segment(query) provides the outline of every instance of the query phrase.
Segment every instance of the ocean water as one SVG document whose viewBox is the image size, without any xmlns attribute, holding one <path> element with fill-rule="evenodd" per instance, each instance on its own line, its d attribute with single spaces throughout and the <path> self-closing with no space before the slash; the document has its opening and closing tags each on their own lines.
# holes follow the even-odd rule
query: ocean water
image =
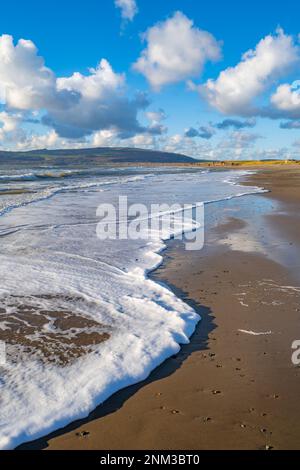
<svg viewBox="0 0 300 470">
<path fill-rule="evenodd" d="M 99 219 L 96 214 L 99 204 L 108 203 L 117 204 L 120 195 L 128 197 L 129 203 L 158 204 L 187 204 L 206 203 L 259 192 L 261 188 L 240 186 L 239 181 L 246 171 L 204 171 L 200 169 L 144 168 L 121 169 L 85 168 L 10 168 L 8 163 L 0 172 L 0 339 L 6 343 L 6 362 L 0 366 L 0 448 L 8 449 L 37 438 L 63 426 L 78 418 L 82 418 L 118 390 L 147 378 L 151 371 L 166 359 L 179 351 L 181 345 L 187 343 L 201 317 L 166 287 L 151 280 L 147 275 L 161 263 L 165 240 L 173 235 L 169 232 L 161 240 L 155 236 L 138 240 L 101 240 L 95 235 Z M 195 227 L 194 220 L 184 228 L 188 231 Z"/>
</svg>

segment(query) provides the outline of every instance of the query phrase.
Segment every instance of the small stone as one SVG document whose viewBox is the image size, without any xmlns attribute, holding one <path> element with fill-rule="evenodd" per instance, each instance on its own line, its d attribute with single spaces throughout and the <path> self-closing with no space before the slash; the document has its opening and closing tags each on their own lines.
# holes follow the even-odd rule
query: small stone
<svg viewBox="0 0 300 470">
<path fill-rule="evenodd" d="M 246 428 L 246 425 L 245 424 L 241 424 L 240 427 L 242 428 Z"/>
<path fill-rule="evenodd" d="M 172 414 L 178 414 L 181 413 L 177 410 L 172 410 Z"/>
<path fill-rule="evenodd" d="M 90 432 L 86 431 L 83 431 L 76 433 L 76 436 L 81 437 L 88 437 L 90 434 Z"/>
<path fill-rule="evenodd" d="M 272 446 L 268 445 L 266 445 L 265 448 L 265 450 L 271 450 L 274 448 Z"/>
<path fill-rule="evenodd" d="M 214 395 L 221 394 L 221 391 L 217 390 L 213 390 L 212 392 Z"/>
</svg>

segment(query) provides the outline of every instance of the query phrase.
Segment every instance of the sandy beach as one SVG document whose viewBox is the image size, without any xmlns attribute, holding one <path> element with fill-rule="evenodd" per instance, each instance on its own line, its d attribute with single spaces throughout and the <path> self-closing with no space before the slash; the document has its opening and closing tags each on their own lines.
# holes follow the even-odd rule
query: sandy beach
<svg viewBox="0 0 300 470">
<path fill-rule="evenodd" d="M 291 168 L 264 169 L 246 178 L 245 184 L 263 186 L 271 192 L 238 198 L 207 206 L 206 241 L 204 250 L 187 252 L 179 242 L 170 242 L 164 257 L 164 263 L 151 277 L 167 285 L 200 313 L 202 319 L 189 345 L 183 347 L 179 354 L 170 359 L 152 373 L 147 381 L 119 392 L 98 408 L 85 420 L 77 422 L 38 441 L 20 447 L 24 449 L 95 449 L 99 450 L 118 449 L 300 449 L 300 411 L 299 392 L 300 370 L 291 362 L 292 342 L 300 338 L 300 273 L 300 218 L 299 214 L 300 192 L 300 170 Z"/>
</svg>

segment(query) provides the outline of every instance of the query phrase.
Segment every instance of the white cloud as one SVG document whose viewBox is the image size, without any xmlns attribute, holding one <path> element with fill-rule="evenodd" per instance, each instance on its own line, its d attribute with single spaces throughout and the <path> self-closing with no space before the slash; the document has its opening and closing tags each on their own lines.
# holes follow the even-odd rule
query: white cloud
<svg viewBox="0 0 300 470">
<path fill-rule="evenodd" d="M 199 29 L 194 26 L 193 21 L 188 18 L 181 12 L 176 12 L 172 17 L 163 22 L 159 23 L 148 29 L 144 35 L 144 38 L 147 42 L 147 47 L 142 51 L 141 55 L 133 67 L 136 70 L 144 75 L 154 89 L 158 90 L 164 85 L 181 81 L 189 77 L 197 75 L 201 72 L 206 61 L 210 60 L 214 61 L 220 59 L 220 45 L 216 40 L 213 35 L 208 32 Z"/>
<path fill-rule="evenodd" d="M 147 129 L 148 129 L 148 133 L 154 135 L 162 135 L 162 134 L 167 132 L 168 128 L 161 123 L 166 119 L 166 115 L 163 110 L 158 110 L 160 111 L 154 111 L 146 112 L 146 116 L 150 123 Z"/>
<path fill-rule="evenodd" d="M 15 46 L 12 36 L 4 35 L 0 37 L 0 101 L 9 109 L 25 111 L 40 111 L 43 115 L 42 123 L 53 128 L 59 136 L 66 138 L 81 138 L 91 134 L 95 131 L 114 128 L 125 135 L 130 136 L 144 131 L 137 118 L 139 110 L 143 110 L 148 104 L 146 97 L 141 94 L 130 100 L 126 95 L 125 76 L 115 72 L 107 60 L 102 59 L 96 68 L 89 69 L 88 74 L 84 75 L 77 72 L 71 76 L 57 78 L 53 71 L 46 67 L 43 58 L 39 56 L 36 46 L 30 41 L 21 39 Z"/>
<path fill-rule="evenodd" d="M 155 140 L 153 136 L 148 134 L 140 134 L 131 138 L 128 142 L 129 146 L 131 146 L 141 148 L 153 148 L 155 145 Z"/>
<path fill-rule="evenodd" d="M 22 129 L 22 134 L 19 139 L 15 139 L 12 143 L 13 143 L 13 149 L 20 150 L 50 149 L 53 149 L 88 148 L 93 146 L 92 142 L 86 139 L 76 141 L 68 139 L 64 139 L 59 136 L 53 129 L 43 134 L 36 134 L 32 132 L 27 133 Z M 10 145 L 6 147 L 10 150 Z"/>
<path fill-rule="evenodd" d="M 233 153 L 235 156 L 239 156 L 244 153 L 246 149 L 252 148 L 258 139 L 262 138 L 262 136 L 258 134 L 254 133 L 250 133 L 243 131 L 232 131 L 229 135 L 222 139 L 218 145 L 220 149 L 226 150 Z"/>
<path fill-rule="evenodd" d="M 13 37 L 5 34 L 0 37 L 0 100 L 13 108 L 25 110 L 32 109 L 39 109 L 56 102 L 56 81 L 53 72 L 45 66 L 43 58 L 37 55 L 37 50 L 32 41 L 20 39 L 14 47 Z"/>
<path fill-rule="evenodd" d="M 285 84 L 281 84 L 277 89 L 275 93 L 271 96 L 271 101 L 275 108 L 286 113 L 286 117 L 293 117 L 300 118 L 300 96 L 299 89 L 295 89 L 294 85 Z"/>
<path fill-rule="evenodd" d="M 96 147 L 109 147 L 115 145 L 117 137 L 117 132 L 113 130 L 102 130 L 97 132 L 96 131 L 93 135 L 92 140 L 92 145 Z"/>
<path fill-rule="evenodd" d="M 150 148 L 155 148 L 156 144 L 155 136 L 148 133 L 144 133 L 138 134 L 130 138 L 126 139 L 122 139 L 118 138 L 117 132 L 113 130 L 103 130 L 97 132 L 93 134 L 91 142 L 92 146 L 97 147 L 127 147 Z"/>
<path fill-rule="evenodd" d="M 71 92 L 74 91 L 80 94 L 82 98 L 93 100 L 105 98 L 106 94 L 122 88 L 125 82 L 125 74 L 120 75 L 116 74 L 107 60 L 102 59 L 96 68 L 90 68 L 89 71 L 90 74 L 86 76 L 76 72 L 70 77 L 57 78 L 57 90 L 60 91 L 66 90 Z"/>
<path fill-rule="evenodd" d="M 175 134 L 170 136 L 166 136 L 160 140 L 161 149 L 167 152 L 177 153 L 193 157 L 197 159 L 213 159 L 214 157 L 213 147 L 208 143 L 205 142 L 205 144 L 201 143 L 195 139 L 186 137 L 186 136 L 179 134 Z"/>
<path fill-rule="evenodd" d="M 85 76 L 79 73 L 75 73 L 70 77 L 57 78 L 57 88 L 59 92 L 74 93 L 78 95 L 78 100 L 72 107 L 58 108 L 50 111 L 48 116 L 44 119 L 44 123 L 48 124 L 54 127 L 59 134 L 64 137 L 80 137 L 91 134 L 94 131 L 113 128 L 118 130 L 124 133 L 133 134 L 140 131 L 141 127 L 138 122 L 137 117 L 138 110 L 146 107 L 148 103 L 143 94 L 130 101 L 125 94 L 125 76 L 114 72 L 107 60 L 102 59 L 99 64 L 95 69 L 89 69 L 89 74 Z"/>
<path fill-rule="evenodd" d="M 150 111 L 146 113 L 146 117 L 148 118 L 151 123 L 159 123 L 166 119 L 166 115 L 164 111 L 162 110 L 158 110 L 160 111 Z"/>
<path fill-rule="evenodd" d="M 123 19 L 132 21 L 138 11 L 137 5 L 135 0 L 115 0 L 115 5 L 116 7 L 121 9 L 121 15 Z"/>
<path fill-rule="evenodd" d="M 177 134 L 160 138 L 160 145 L 164 151 L 179 153 L 193 157 L 197 159 L 212 160 L 233 160 L 244 159 L 246 160 L 256 158 L 256 154 L 259 150 L 255 145 L 257 141 L 261 136 L 255 133 L 249 133 L 245 131 L 234 131 L 220 140 L 215 142 L 214 144 L 210 141 L 200 141 L 185 134 Z"/>
<path fill-rule="evenodd" d="M 2 111 L 4 112 L 0 112 L 0 131 L 4 133 L 8 133 L 14 131 L 17 127 L 20 120 L 20 116 L 7 113 L 8 112 Z"/>
<path fill-rule="evenodd" d="M 199 91 L 207 100 L 209 104 L 224 114 L 233 115 L 249 115 L 256 114 L 254 100 L 264 92 L 274 81 L 288 72 L 292 66 L 298 62 L 299 58 L 299 46 L 295 44 L 292 37 L 287 35 L 279 28 L 275 35 L 268 35 L 257 44 L 255 50 L 249 50 L 242 56 L 242 60 L 234 67 L 230 67 L 220 73 L 219 77 L 215 80 L 209 79 L 205 85 L 198 87 Z"/>
<path fill-rule="evenodd" d="M 53 130 L 45 134 L 39 135 L 34 135 L 36 134 L 24 136 L 24 138 L 17 142 L 17 149 L 22 150 L 53 148 L 63 147 L 63 143 L 60 139 L 56 132 Z"/>
<path fill-rule="evenodd" d="M 22 120 L 22 114 L 10 114 L 3 110 L 0 114 L 0 143 L 2 144 L 3 141 L 12 141 L 22 139 L 24 134 L 23 130 L 19 127 Z"/>
</svg>

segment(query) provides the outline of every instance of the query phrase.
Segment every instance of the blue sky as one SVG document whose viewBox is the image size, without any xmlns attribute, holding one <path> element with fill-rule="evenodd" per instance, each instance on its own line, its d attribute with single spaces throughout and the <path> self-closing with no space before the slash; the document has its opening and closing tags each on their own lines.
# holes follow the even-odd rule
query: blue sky
<svg viewBox="0 0 300 470">
<path fill-rule="evenodd" d="M 80 2 L 64 0 L 41 3 L 35 0 L 29 0 L 18 5 L 6 2 L 1 6 L 0 35 L 0 149 L 16 149 L 103 146 L 132 146 L 181 152 L 200 158 L 300 158 L 300 97 L 296 81 L 300 79 L 299 17 L 300 5 L 296 0 L 239 2 L 235 0 L 207 2 L 191 0 L 168 0 L 153 2 L 146 0 L 87 0 Z"/>
</svg>

